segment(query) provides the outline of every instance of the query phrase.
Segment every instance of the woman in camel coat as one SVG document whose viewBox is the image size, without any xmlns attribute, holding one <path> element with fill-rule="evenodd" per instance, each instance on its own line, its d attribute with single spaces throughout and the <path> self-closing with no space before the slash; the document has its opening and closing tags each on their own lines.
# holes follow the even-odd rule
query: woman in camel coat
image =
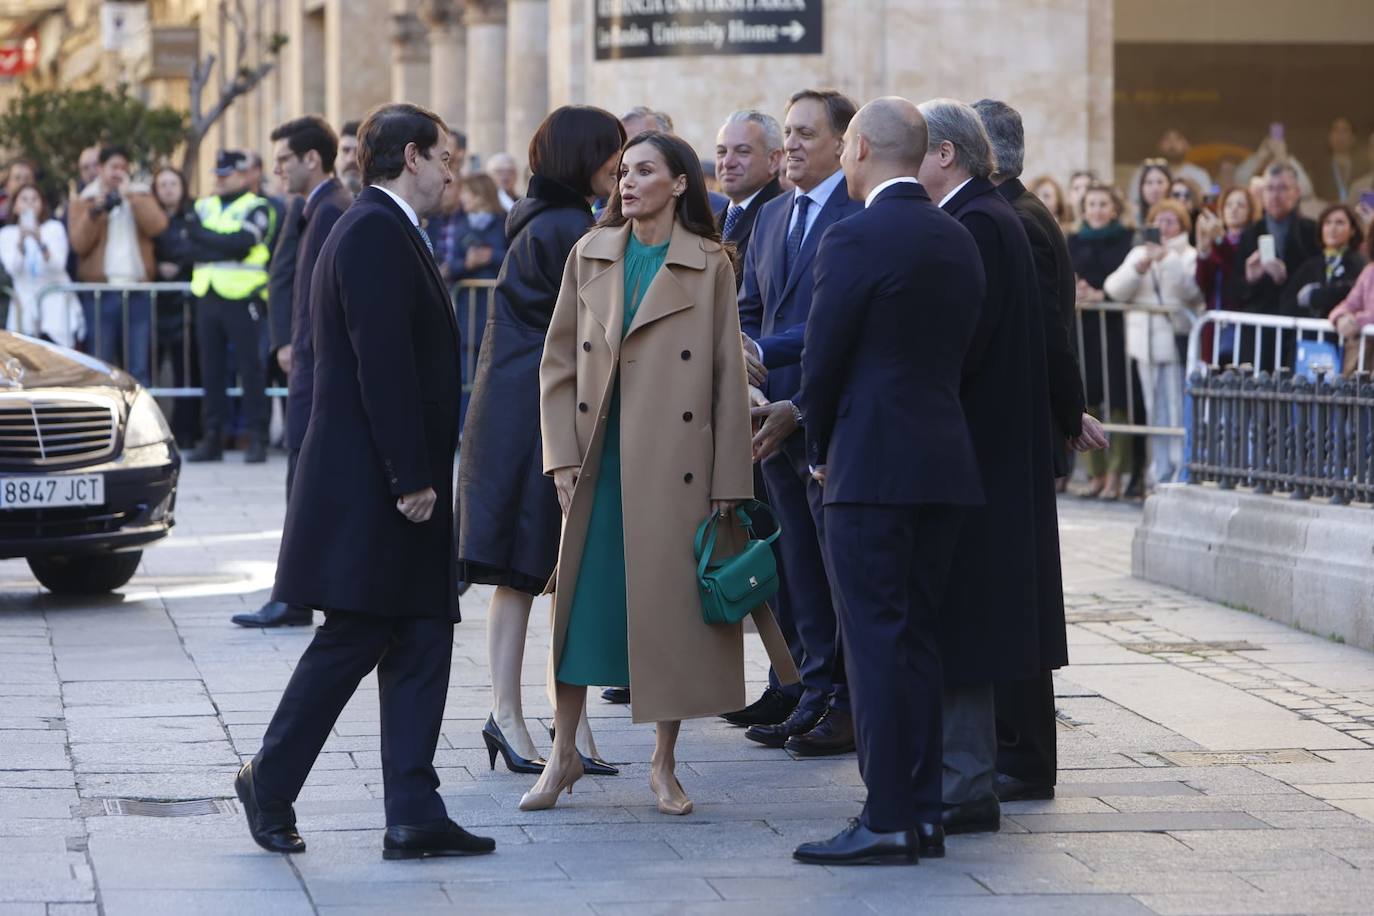
<svg viewBox="0 0 1374 916">
<path fill-rule="evenodd" d="M 663 813 L 686 814 L 692 807 L 674 775 L 674 749 L 680 720 L 739 709 L 745 701 L 741 626 L 707 625 L 702 617 L 693 552 L 694 533 L 703 519 L 752 496 L 751 435 L 746 369 L 741 352 L 733 266 L 715 228 L 697 155 L 681 138 L 650 131 L 631 139 L 622 152 L 620 182 L 599 228 L 580 240 L 568 262 L 540 364 L 541 418 L 545 472 L 554 477 L 566 518 L 557 566 L 552 649 L 556 681 L 556 740 L 541 780 L 520 804 L 524 809 L 547 807 L 582 774 L 571 740 L 588 684 L 621 683 L 607 678 L 617 669 L 629 673 L 633 721 L 659 723 L 650 783 Z M 780 671 L 791 667 L 771 614 L 765 606 L 754 613 Z M 740 531 L 723 519 L 724 554 L 738 548 Z"/>
</svg>

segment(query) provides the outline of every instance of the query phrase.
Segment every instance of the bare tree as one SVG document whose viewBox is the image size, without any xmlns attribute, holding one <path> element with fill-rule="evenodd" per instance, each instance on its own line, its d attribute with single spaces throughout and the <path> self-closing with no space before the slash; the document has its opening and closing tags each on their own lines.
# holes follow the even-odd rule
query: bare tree
<svg viewBox="0 0 1374 916">
<path fill-rule="evenodd" d="M 254 90 L 277 65 L 280 50 L 287 42 L 287 36 L 278 32 L 268 37 L 259 34 L 250 36 L 248 22 L 243 0 L 221 0 L 220 7 L 223 21 L 235 32 L 233 73 L 219 86 L 217 99 L 206 109 L 204 94 L 211 81 L 217 60 L 213 52 L 206 54 L 193 69 L 189 85 L 190 107 L 190 122 L 183 158 L 183 174 L 194 177 L 200 148 L 205 137 L 236 99 Z M 260 43 L 263 51 L 260 61 L 254 66 L 248 63 L 250 43 Z"/>
</svg>

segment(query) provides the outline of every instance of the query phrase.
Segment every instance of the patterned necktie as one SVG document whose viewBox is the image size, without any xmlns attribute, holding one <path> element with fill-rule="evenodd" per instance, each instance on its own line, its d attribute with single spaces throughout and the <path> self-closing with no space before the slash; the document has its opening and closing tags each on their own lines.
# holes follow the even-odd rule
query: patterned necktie
<svg viewBox="0 0 1374 916">
<path fill-rule="evenodd" d="M 795 222 L 787 238 L 785 264 L 786 272 L 789 278 L 793 267 L 797 260 L 805 235 L 808 209 L 812 201 L 808 196 L 799 196 L 796 201 L 796 217 Z"/>
<path fill-rule="evenodd" d="M 432 257 L 434 256 L 434 246 L 429 236 L 423 227 L 416 225 L 417 230 Z"/>
<path fill-rule="evenodd" d="M 744 211 L 743 207 L 737 204 L 733 204 L 727 209 L 722 230 L 722 237 L 726 239 L 730 239 L 733 231 L 737 225 Z"/>
</svg>

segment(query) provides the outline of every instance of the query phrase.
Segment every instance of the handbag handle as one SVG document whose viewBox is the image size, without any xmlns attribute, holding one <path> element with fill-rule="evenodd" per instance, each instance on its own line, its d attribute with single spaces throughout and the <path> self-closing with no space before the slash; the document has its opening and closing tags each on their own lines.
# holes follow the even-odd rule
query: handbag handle
<svg viewBox="0 0 1374 916">
<path fill-rule="evenodd" d="M 700 525 L 696 533 L 694 544 L 694 553 L 698 563 L 697 572 L 698 578 L 704 575 L 711 556 L 714 551 L 717 537 L 717 523 L 721 517 L 719 513 L 712 512 Z M 762 509 L 774 520 L 774 532 L 762 540 L 771 546 L 781 534 L 781 527 L 773 510 L 765 502 L 754 499 L 742 502 L 735 510 L 736 520 L 752 535 L 752 519 L 748 512 Z"/>
</svg>

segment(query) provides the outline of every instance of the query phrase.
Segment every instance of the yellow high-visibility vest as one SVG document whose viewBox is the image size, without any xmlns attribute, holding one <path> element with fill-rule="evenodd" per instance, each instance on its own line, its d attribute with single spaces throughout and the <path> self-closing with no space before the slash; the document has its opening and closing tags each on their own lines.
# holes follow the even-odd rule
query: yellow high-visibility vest
<svg viewBox="0 0 1374 916">
<path fill-rule="evenodd" d="M 269 214 L 269 230 L 242 260 L 198 263 L 193 268 L 192 291 L 195 296 L 203 296 L 212 289 L 217 295 L 230 300 L 245 300 L 265 293 L 268 280 L 267 267 L 271 253 L 267 242 L 271 232 L 271 223 L 275 222 L 275 213 L 266 199 L 250 192 L 242 195 L 224 207 L 219 196 L 207 196 L 196 201 L 195 209 L 201 225 L 211 231 L 224 234 L 233 234 L 242 230 L 249 213 L 261 206 L 267 206 Z"/>
</svg>

